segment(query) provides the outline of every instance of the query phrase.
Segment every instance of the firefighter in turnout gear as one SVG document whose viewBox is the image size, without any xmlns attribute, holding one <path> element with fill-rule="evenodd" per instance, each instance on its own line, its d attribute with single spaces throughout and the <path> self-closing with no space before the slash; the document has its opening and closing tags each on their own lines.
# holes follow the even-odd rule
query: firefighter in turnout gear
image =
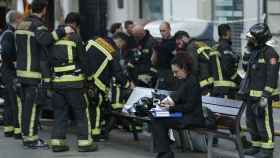
<svg viewBox="0 0 280 158">
<path fill-rule="evenodd" d="M 238 74 L 237 75 L 237 70 L 239 61 L 239 57 L 232 51 L 231 44 L 232 46 L 231 37 L 231 29 L 229 25 L 227 24 L 222 24 L 218 26 L 219 42 L 214 48 L 217 52 L 218 54 L 217 58 L 212 62 L 213 66 L 212 75 L 214 79 L 213 89 L 211 93 L 212 96 L 225 98 L 229 98 L 234 99 L 237 92 L 238 82 L 239 84 L 240 78 Z"/>
<path fill-rule="evenodd" d="M 140 25 L 136 25 L 133 29 L 133 35 L 137 41 L 137 47 L 133 49 L 132 50 L 129 54 L 128 70 L 130 79 L 136 86 L 145 87 L 153 87 L 155 86 L 157 70 L 155 68 L 152 64 L 151 58 L 154 51 L 154 47 L 156 46 L 156 41 L 150 34 L 147 30 L 144 30 L 144 27 Z"/>
<path fill-rule="evenodd" d="M 19 13 L 14 10 L 12 10 L 7 13 L 6 18 L 7 28 L 1 36 L 0 39 L 0 51 L 2 62 L 1 68 L 2 78 L 3 83 L 5 87 L 5 91 L 6 93 L 5 97 L 4 116 L 4 133 L 6 137 L 10 137 L 14 136 L 14 138 L 19 139 L 21 138 L 20 117 L 21 115 L 21 103 L 19 98 L 16 93 L 14 84 L 16 80 L 16 71 L 15 67 L 16 57 L 16 50 L 14 32 L 16 27 L 22 20 L 23 16 Z"/>
<path fill-rule="evenodd" d="M 195 76 L 199 79 L 201 90 L 202 88 L 202 95 L 209 95 L 213 84 L 212 69 L 213 63 L 211 66 L 211 62 L 216 62 L 217 52 L 218 51 L 213 51 L 213 49 L 208 46 L 203 42 L 192 39 L 187 32 L 183 31 L 179 31 L 175 33 L 176 45 L 176 53 L 181 53 L 179 52 L 185 51 L 189 54 L 192 59 L 193 64 L 192 69 L 194 76 Z"/>
<path fill-rule="evenodd" d="M 270 40 L 272 36 L 269 29 L 267 25 L 262 23 L 253 25 L 247 34 L 248 41 L 247 46 L 248 52 L 244 54 L 243 61 L 244 59 L 243 65 L 246 71 L 246 76 L 241 85 L 240 93 L 245 94 L 246 98 L 245 100 L 247 104 L 246 113 L 246 123 L 250 133 L 252 140 L 252 147 L 246 150 L 245 153 L 247 155 L 252 155 L 257 158 L 273 158 L 274 138 L 274 130 L 272 112 L 272 101 L 278 98 L 278 91 L 277 87 L 279 67 L 279 57 L 276 51 L 270 46 L 265 43 Z"/>
<path fill-rule="evenodd" d="M 47 73 L 48 70 L 46 66 L 46 53 L 47 49 L 46 48 L 52 44 L 61 37 L 64 36 L 65 32 L 71 32 L 72 30 L 68 27 L 62 28 L 54 31 L 50 33 L 44 24 L 42 19 L 46 12 L 48 1 L 44 0 L 34 0 L 31 5 L 32 10 L 32 14 L 24 19 L 19 25 L 15 32 L 15 36 L 17 52 L 17 59 L 16 72 L 22 93 L 21 99 L 22 103 L 22 115 L 21 117 L 22 121 L 21 128 L 22 126 L 23 145 L 28 148 L 46 147 L 46 145 L 43 141 L 38 138 L 38 129 L 39 107 L 36 101 L 39 101 L 38 88 L 38 86 L 41 82 L 43 78 L 45 82 L 48 82 L 49 80 Z"/>
<path fill-rule="evenodd" d="M 87 96 L 84 92 L 86 75 L 87 75 L 87 64 L 88 64 L 83 43 L 77 32 L 68 34 L 58 41 L 51 47 L 49 55 L 50 69 L 52 73 L 51 81 L 53 90 L 53 96 L 52 96 L 54 111 L 54 127 L 52 132 L 51 147 L 54 152 L 68 151 L 69 149 L 65 142 L 69 107 L 73 112 L 75 120 L 76 119 L 78 143 L 78 148 L 80 152 L 97 151 L 97 145 L 93 144 L 91 136 L 91 125 L 89 116 L 88 100 Z M 67 25 L 69 25 L 77 31 L 79 24 L 79 14 L 75 13 L 69 13 L 66 18 L 65 23 Z"/>
<path fill-rule="evenodd" d="M 115 77 L 117 83 L 118 83 L 123 87 L 129 87 L 129 83 L 125 76 L 122 72 L 121 66 L 120 66 L 118 61 L 114 59 L 116 54 L 116 50 L 113 43 L 110 39 L 106 38 L 97 37 L 88 41 L 86 48 L 87 56 L 90 62 L 89 65 L 89 73 L 90 75 L 88 79 L 89 81 L 89 96 L 93 99 L 93 104 L 91 108 L 90 107 L 92 119 L 92 136 L 94 140 L 99 141 L 107 137 L 108 131 L 102 131 L 102 128 L 105 127 L 103 123 L 107 123 L 109 118 L 105 115 L 111 111 L 110 106 L 108 100 L 108 95 L 111 81 L 113 76 Z"/>
</svg>

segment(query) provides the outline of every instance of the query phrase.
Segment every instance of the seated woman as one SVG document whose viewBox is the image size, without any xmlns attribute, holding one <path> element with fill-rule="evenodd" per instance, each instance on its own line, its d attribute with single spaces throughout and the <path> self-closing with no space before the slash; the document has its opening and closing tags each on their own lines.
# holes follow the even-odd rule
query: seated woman
<svg viewBox="0 0 280 158">
<path fill-rule="evenodd" d="M 156 152 L 158 152 L 157 158 L 174 158 L 174 154 L 171 150 L 169 146 L 170 140 L 169 142 L 168 131 L 171 128 L 183 128 L 188 127 L 192 128 L 204 126 L 204 119 L 202 111 L 202 101 L 200 87 L 197 79 L 192 74 L 191 68 L 192 64 L 191 58 L 185 53 L 178 53 L 174 58 L 171 63 L 172 73 L 173 71 L 174 77 L 178 78 L 176 92 L 172 95 L 168 97 L 161 102 L 161 106 L 167 108 L 171 112 L 182 112 L 184 116 L 180 117 L 172 117 L 158 118 L 154 118 L 152 122 L 152 130 L 154 142 L 154 148 Z"/>
</svg>

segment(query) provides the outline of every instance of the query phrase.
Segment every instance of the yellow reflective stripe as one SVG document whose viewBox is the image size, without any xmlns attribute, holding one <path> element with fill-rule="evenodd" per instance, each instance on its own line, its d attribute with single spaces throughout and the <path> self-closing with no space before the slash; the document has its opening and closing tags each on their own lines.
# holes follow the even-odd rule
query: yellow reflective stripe
<svg viewBox="0 0 280 158">
<path fill-rule="evenodd" d="M 129 88 L 130 84 L 128 80 L 125 85 L 125 88 Z"/>
<path fill-rule="evenodd" d="M 94 80 L 95 78 L 95 83 L 99 89 L 103 90 L 101 91 L 106 91 L 106 86 L 99 78 L 100 74 L 101 74 L 108 64 L 109 61 L 108 58 L 106 58 L 96 72 L 93 76 Z"/>
<path fill-rule="evenodd" d="M 84 146 L 88 146 L 92 144 L 92 140 L 78 140 L 78 146 L 81 146 L 79 147 Z"/>
<path fill-rule="evenodd" d="M 273 149 L 274 147 L 274 143 L 261 143 L 261 148 L 268 149 Z"/>
<path fill-rule="evenodd" d="M 31 66 L 32 59 L 31 55 L 32 57 L 31 52 L 31 47 L 30 36 L 27 36 L 27 69 L 26 67 L 27 71 L 31 71 Z"/>
<path fill-rule="evenodd" d="M 261 142 L 257 141 L 251 141 L 252 145 L 252 146 L 257 147 L 261 147 Z"/>
<path fill-rule="evenodd" d="M 207 79 L 210 84 L 214 82 L 214 78 L 212 77 L 210 77 Z"/>
<path fill-rule="evenodd" d="M 275 109 L 280 109 L 280 101 L 273 101 L 272 103 L 272 107 Z"/>
<path fill-rule="evenodd" d="M 234 80 L 238 75 L 237 71 L 233 76 L 230 77 L 231 80 Z"/>
<path fill-rule="evenodd" d="M 116 101 L 113 105 L 112 103 L 113 110 L 114 109 L 122 108 L 123 106 L 122 102 L 121 104 L 120 101 L 120 87 L 118 86 L 116 86 Z"/>
<path fill-rule="evenodd" d="M 81 74 L 77 76 L 71 75 L 63 75 L 59 77 L 56 76 L 53 80 L 53 82 L 72 82 L 79 81 L 83 81 L 85 78 L 83 74 Z"/>
<path fill-rule="evenodd" d="M 252 90 L 250 90 L 250 94 L 249 95 L 253 97 L 261 97 L 263 93 L 262 91 Z"/>
<path fill-rule="evenodd" d="M 51 79 L 49 78 L 44 78 L 43 81 L 46 82 L 50 82 Z"/>
<path fill-rule="evenodd" d="M 277 89 L 276 88 L 272 94 L 272 96 L 275 96 L 280 94 L 280 92 L 278 88 Z"/>
<path fill-rule="evenodd" d="M 262 58 L 258 60 L 258 63 L 265 63 L 265 59 L 263 58 Z"/>
<path fill-rule="evenodd" d="M 236 87 L 237 86 L 234 82 L 230 81 L 224 81 L 226 80 L 222 81 L 214 81 L 214 86 L 217 87 L 221 87 L 219 86 L 226 87 Z"/>
<path fill-rule="evenodd" d="M 67 46 L 68 61 L 69 63 L 73 63 L 73 47 L 76 47 L 76 43 L 72 41 L 66 40 L 59 40 L 59 41 L 54 44 L 57 45 L 62 45 Z"/>
<path fill-rule="evenodd" d="M 21 133 L 21 129 L 19 128 L 14 128 L 14 134 L 20 134 Z"/>
<path fill-rule="evenodd" d="M 158 71 L 154 68 L 150 68 L 150 71 L 157 73 Z"/>
<path fill-rule="evenodd" d="M 17 30 L 16 29 L 15 34 L 21 35 L 25 35 L 34 37 L 35 36 L 34 32 L 29 31 L 25 30 Z"/>
<path fill-rule="evenodd" d="M 66 144 L 65 140 L 63 139 L 51 139 L 50 144 L 52 146 L 65 146 Z"/>
<path fill-rule="evenodd" d="M 223 80 L 223 76 L 221 68 L 220 60 L 219 60 L 218 56 L 216 56 L 216 60 L 217 66 L 216 64 L 218 72 L 218 76 L 219 80 Z"/>
<path fill-rule="evenodd" d="M 100 93 L 99 95 L 99 99 L 98 103 L 96 107 L 96 113 L 95 126 L 93 130 L 92 128 L 92 135 L 99 135 L 101 132 L 100 121 L 101 117 L 100 119 L 101 115 L 100 114 L 100 109 L 102 105 L 103 101 L 103 97 Z"/>
<path fill-rule="evenodd" d="M 67 46 L 76 47 L 76 43 L 72 41 L 66 40 L 60 40 L 56 42 L 55 45 L 62 45 Z"/>
<path fill-rule="evenodd" d="M 264 90 L 270 93 L 271 93 L 275 92 L 276 89 L 266 86 Z"/>
<path fill-rule="evenodd" d="M 20 129 L 21 132 L 22 126 L 22 118 L 21 120 L 22 114 L 22 103 L 20 97 L 16 96 L 17 100 L 18 114 L 18 121 Z"/>
<path fill-rule="evenodd" d="M 36 136 L 23 136 L 23 140 L 24 142 L 31 141 L 35 141 L 39 139 L 38 135 L 34 135 Z"/>
<path fill-rule="evenodd" d="M 13 132 L 14 131 L 14 127 L 12 126 L 4 126 L 4 132 Z"/>
<path fill-rule="evenodd" d="M 37 105 L 35 104 L 33 104 L 31 115 L 30 121 L 29 126 L 30 124 L 29 131 L 29 137 L 35 136 L 34 135 L 34 127 L 36 115 L 37 109 Z"/>
<path fill-rule="evenodd" d="M 18 77 L 28 78 L 32 78 L 41 79 L 42 77 L 41 73 L 37 72 L 28 71 L 18 70 L 17 69 L 16 73 Z"/>
<path fill-rule="evenodd" d="M 209 56 L 203 51 L 208 50 L 212 48 L 206 47 L 201 47 L 197 49 L 198 54 L 201 54 L 202 53 L 206 58 L 207 59 L 209 60 Z"/>
<path fill-rule="evenodd" d="M 262 148 L 273 148 L 273 137 L 272 130 L 270 126 L 270 121 L 268 109 L 268 106 L 266 106 L 265 109 L 265 126 L 268 136 L 268 141 L 265 143 L 262 142 L 261 145 Z"/>
<path fill-rule="evenodd" d="M 68 66 L 54 67 L 54 72 L 62 72 L 74 70 L 76 69 L 76 66 L 74 65 L 68 65 Z"/>
<path fill-rule="evenodd" d="M 209 55 L 210 56 L 212 56 L 217 55 L 218 57 L 219 53 L 218 51 L 211 51 Z"/>
<path fill-rule="evenodd" d="M 92 40 L 90 40 L 89 39 L 88 44 L 86 47 L 87 52 L 89 50 L 91 46 L 93 46 L 100 50 L 101 52 L 105 54 L 108 60 L 112 60 L 113 58 L 111 54 L 104 48 L 96 42 Z"/>
<path fill-rule="evenodd" d="M 53 38 L 54 38 L 55 41 L 59 40 L 59 38 L 56 32 L 57 31 L 52 31 L 52 33 L 51 33 Z"/>
<path fill-rule="evenodd" d="M 88 140 L 92 141 L 91 132 L 91 127 L 92 129 L 91 124 L 90 120 L 91 120 L 89 112 L 89 104 L 90 106 L 88 98 L 86 94 L 83 95 L 86 103 L 86 113 L 88 128 Z"/>
<path fill-rule="evenodd" d="M 128 63 L 127 66 L 133 68 L 134 68 L 134 65 L 130 63 Z"/>
<path fill-rule="evenodd" d="M 44 26 L 39 26 L 41 27 L 37 27 L 37 30 L 48 30 L 48 28 Z"/>
</svg>

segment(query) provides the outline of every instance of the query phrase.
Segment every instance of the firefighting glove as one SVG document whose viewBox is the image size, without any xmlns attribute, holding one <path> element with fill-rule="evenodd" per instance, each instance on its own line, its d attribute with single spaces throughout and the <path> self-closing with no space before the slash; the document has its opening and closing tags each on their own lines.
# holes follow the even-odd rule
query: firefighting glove
<svg viewBox="0 0 280 158">
<path fill-rule="evenodd" d="M 139 80 L 143 82 L 148 85 L 152 80 L 152 76 L 145 74 L 141 75 L 138 75 L 137 79 L 138 77 L 138 81 Z"/>
</svg>

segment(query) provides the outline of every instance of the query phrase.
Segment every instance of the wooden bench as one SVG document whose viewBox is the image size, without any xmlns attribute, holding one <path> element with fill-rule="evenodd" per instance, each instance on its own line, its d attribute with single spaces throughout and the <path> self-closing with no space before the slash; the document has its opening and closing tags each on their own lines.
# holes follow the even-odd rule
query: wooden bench
<svg viewBox="0 0 280 158">
<path fill-rule="evenodd" d="M 178 131 L 180 140 L 182 142 L 182 150 L 184 151 L 186 150 L 186 146 L 185 142 L 187 141 L 185 136 L 183 135 L 184 130 L 189 130 L 197 132 L 202 134 L 206 134 L 208 138 L 208 158 L 212 158 L 214 149 L 213 142 L 214 138 L 218 138 L 225 139 L 232 141 L 235 145 L 238 152 L 239 158 L 244 158 L 243 150 L 241 142 L 240 133 L 240 120 L 245 108 L 245 106 L 242 101 L 232 100 L 214 97 L 202 96 L 203 107 L 206 107 L 212 111 L 216 119 L 217 126 L 218 130 L 212 130 L 205 128 L 193 129 L 189 129 L 188 127 L 180 129 L 175 129 Z M 129 119 L 132 126 L 132 131 L 134 140 L 139 140 L 138 135 L 135 126 L 135 121 L 140 121 L 149 123 L 151 121 L 151 117 L 142 117 L 131 114 L 119 112 L 112 112 L 112 115 L 118 117 Z"/>
</svg>

